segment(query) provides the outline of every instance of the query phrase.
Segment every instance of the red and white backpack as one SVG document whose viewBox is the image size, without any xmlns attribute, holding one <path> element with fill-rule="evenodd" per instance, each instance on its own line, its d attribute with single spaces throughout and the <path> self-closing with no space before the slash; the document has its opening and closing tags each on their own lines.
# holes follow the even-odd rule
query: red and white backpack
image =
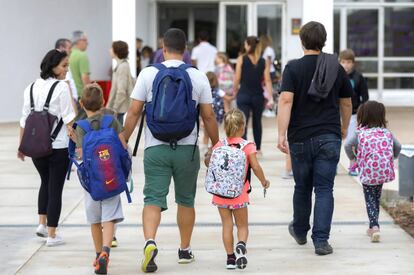
<svg viewBox="0 0 414 275">
<path fill-rule="evenodd" d="M 251 143 L 245 140 L 240 143 L 234 144 L 229 144 L 226 138 L 222 142 L 223 145 L 213 150 L 210 161 L 205 182 L 206 191 L 214 195 L 230 199 L 235 198 L 241 195 L 246 179 L 248 173 L 248 169 L 246 169 L 246 164 L 248 160 L 243 148 Z"/>
<path fill-rule="evenodd" d="M 357 129 L 358 135 L 358 145 L 357 160 L 360 173 L 360 180 L 362 184 L 371 185 L 379 185 L 391 181 L 395 179 L 393 152 L 393 138 L 391 132 L 385 128 L 368 128 L 362 127 Z"/>
</svg>

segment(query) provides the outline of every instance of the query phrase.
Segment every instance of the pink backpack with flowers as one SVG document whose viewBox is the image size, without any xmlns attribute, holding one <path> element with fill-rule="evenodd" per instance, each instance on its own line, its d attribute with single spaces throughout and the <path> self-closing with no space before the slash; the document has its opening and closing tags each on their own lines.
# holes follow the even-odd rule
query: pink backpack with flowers
<svg viewBox="0 0 414 275">
<path fill-rule="evenodd" d="M 379 185 L 394 180 L 395 177 L 393 155 L 393 138 L 391 132 L 385 128 L 367 128 L 363 127 L 358 129 L 358 145 L 357 160 L 360 173 L 360 180 L 362 184 L 369 185 Z"/>
</svg>

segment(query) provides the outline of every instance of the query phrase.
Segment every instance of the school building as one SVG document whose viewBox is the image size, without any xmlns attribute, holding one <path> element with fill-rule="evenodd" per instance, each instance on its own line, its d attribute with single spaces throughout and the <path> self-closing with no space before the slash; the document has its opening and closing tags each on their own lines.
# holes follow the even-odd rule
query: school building
<svg viewBox="0 0 414 275">
<path fill-rule="evenodd" d="M 178 27 L 186 32 L 190 47 L 197 37 L 198 31 L 205 30 L 209 32 L 212 43 L 221 51 L 225 51 L 232 59 L 236 58 L 246 36 L 267 34 L 272 37 L 278 63 L 283 67 L 289 60 L 303 56 L 298 32 L 301 25 L 313 19 L 324 24 L 328 33 L 328 38 L 325 51 L 338 53 L 341 49 L 351 48 L 357 53 L 357 67 L 367 77 L 371 97 L 393 106 L 414 106 L 414 0 L 233 0 L 78 0 L 44 0 L 36 1 L 14 0 L 0 0 L 0 34 L 3 39 L 1 57 L 3 64 L 0 68 L 0 80 L 3 98 L 11 96 L 10 101 L 0 100 L 0 121 L 17 121 L 20 115 L 23 89 L 38 76 L 40 62 L 45 53 L 52 48 L 56 39 L 63 37 L 70 38 L 73 30 L 82 30 L 87 33 L 89 40 L 88 53 L 91 65 L 91 78 L 97 80 L 108 80 L 111 61 L 108 51 L 113 40 L 121 39 L 127 41 L 131 48 L 135 48 L 135 38 L 139 36 L 148 45 L 156 49 L 158 37 L 170 27 Z M 130 50 L 131 71 L 134 72 L 135 52 Z"/>
</svg>

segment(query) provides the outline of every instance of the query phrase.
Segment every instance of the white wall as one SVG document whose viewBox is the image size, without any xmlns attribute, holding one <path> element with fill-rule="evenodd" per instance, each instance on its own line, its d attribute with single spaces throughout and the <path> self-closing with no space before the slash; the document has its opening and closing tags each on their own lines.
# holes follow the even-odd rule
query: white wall
<svg viewBox="0 0 414 275">
<path fill-rule="evenodd" d="M 122 5 L 115 1 L 112 1 L 112 39 L 115 41 L 120 40 L 125 41 L 128 45 L 129 49 L 129 53 L 128 57 L 130 61 L 129 63 L 132 76 L 136 76 L 136 50 L 135 52 L 136 46 L 136 0 L 123 0 Z"/>
<path fill-rule="evenodd" d="M 319 22 L 323 24 L 326 30 L 327 34 L 327 39 L 323 51 L 329 53 L 333 53 L 333 14 L 334 0 L 303 0 L 303 25 L 310 21 L 315 21 Z"/>
<path fill-rule="evenodd" d="M 0 35 L 1 39 L 0 58 L 2 62 L 0 69 L 0 93 L 2 100 L 0 100 L 0 122 L 17 121 L 20 117 L 23 100 L 23 89 L 39 76 L 41 60 L 48 50 L 52 49 L 56 40 L 63 37 L 71 38 L 73 30 L 82 30 L 87 33 L 89 41 L 88 53 L 91 66 L 91 80 L 109 79 L 108 71 L 111 66 L 111 60 L 108 51 L 112 41 L 112 0 L 11 0 L 0 0 Z"/>
<path fill-rule="evenodd" d="M 147 45 L 151 43 L 151 41 L 149 41 L 149 36 L 148 34 L 150 29 L 150 25 L 148 21 L 149 17 L 149 0 L 137 0 L 136 3 L 136 37 L 140 37 L 143 41 L 143 46 Z"/>
<path fill-rule="evenodd" d="M 287 0 L 287 23 L 286 25 L 287 29 L 285 30 L 287 34 L 286 39 L 286 45 L 284 51 L 286 51 L 286 55 L 287 62 L 293 59 L 299 58 L 303 56 L 303 53 L 299 35 L 295 35 L 291 33 L 292 28 L 292 24 L 291 19 L 294 18 L 302 18 L 302 10 L 303 0 Z M 302 22 L 303 25 L 303 19 Z"/>
</svg>

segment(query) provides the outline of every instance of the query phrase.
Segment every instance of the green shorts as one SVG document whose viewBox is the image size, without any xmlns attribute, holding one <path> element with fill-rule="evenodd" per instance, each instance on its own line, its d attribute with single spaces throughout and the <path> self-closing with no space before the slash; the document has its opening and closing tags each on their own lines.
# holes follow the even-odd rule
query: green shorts
<svg viewBox="0 0 414 275">
<path fill-rule="evenodd" d="M 144 197 L 144 205 L 150 205 L 159 206 L 162 212 L 167 209 L 167 202 L 166 198 L 169 192 L 169 188 L 172 177 L 174 181 L 175 197 L 175 202 L 180 205 L 187 207 L 194 207 L 194 202 L 196 191 L 198 174 L 200 167 L 200 157 L 198 148 L 196 148 L 193 159 L 193 155 L 194 145 L 180 145 L 174 150 L 168 145 L 158 145 L 145 149 L 144 154 L 144 172 L 145 176 Z"/>
</svg>

